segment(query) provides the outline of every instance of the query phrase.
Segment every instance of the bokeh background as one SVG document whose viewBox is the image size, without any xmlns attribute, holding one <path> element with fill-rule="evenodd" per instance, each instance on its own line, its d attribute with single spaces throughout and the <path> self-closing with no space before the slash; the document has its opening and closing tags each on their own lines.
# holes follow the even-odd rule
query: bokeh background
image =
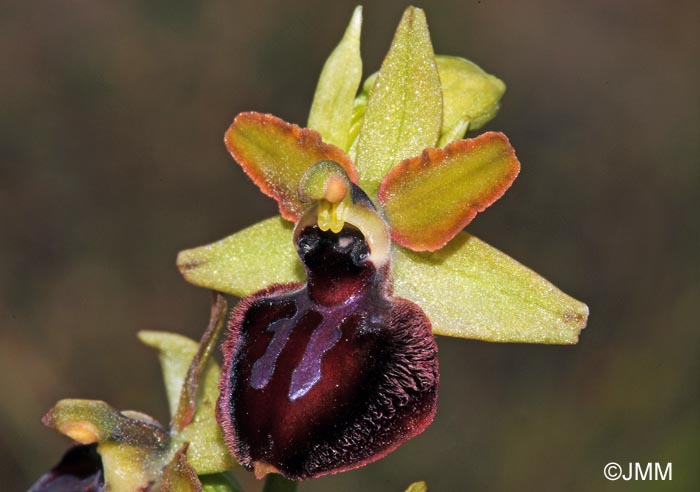
<svg viewBox="0 0 700 492">
<path fill-rule="evenodd" d="M 523 262 L 591 306 L 590 324 L 575 347 L 504 345 L 440 338 L 442 387 L 438 419 L 425 433 L 382 461 L 356 471 L 303 484 L 299 491 L 401 491 L 414 480 L 427 479 L 431 491 L 510 490 L 700 490 L 700 423 L 699 377 L 700 231 L 697 213 L 700 170 L 700 3 L 689 1 L 435 1 L 415 3 L 426 8 L 436 52 L 468 57 L 509 84 L 501 112 L 488 128 L 507 132 L 522 162 L 522 173 L 507 195 L 472 224 L 469 230 Z M 260 194 L 225 152 L 221 135 L 236 113 L 247 109 L 270 112 L 304 125 L 320 67 L 343 31 L 355 1 L 93 0 L 38 2 L 5 0 L 0 7 L 0 477 L 1 490 L 22 491 L 59 457 L 69 441 L 40 425 L 40 417 L 59 397 L 103 398 L 119 408 L 135 408 L 168 420 L 156 357 L 134 337 L 139 329 L 173 330 L 198 338 L 208 315 L 209 294 L 182 281 L 173 263 L 178 250 L 212 241 L 275 213 L 275 203 Z M 366 2 L 363 45 L 366 73 L 377 70 L 406 1 Z M 601 469 L 608 462 L 673 462 L 673 482 L 606 482 Z M 261 486 L 240 470 L 236 474 L 252 492 Z"/>
</svg>

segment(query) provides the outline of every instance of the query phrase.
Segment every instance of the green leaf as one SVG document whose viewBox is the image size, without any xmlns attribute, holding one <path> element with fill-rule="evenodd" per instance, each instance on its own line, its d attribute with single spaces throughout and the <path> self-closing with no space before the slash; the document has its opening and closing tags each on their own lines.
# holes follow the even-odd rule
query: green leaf
<svg viewBox="0 0 700 492">
<path fill-rule="evenodd" d="M 263 193 L 275 199 L 278 203 L 280 213 L 286 220 L 295 221 L 302 215 L 307 206 L 298 200 L 297 191 L 299 180 L 306 170 L 319 161 L 330 160 L 337 162 L 345 170 L 352 181 L 357 183 L 357 174 L 352 162 L 345 152 L 336 146 L 324 143 L 319 132 L 288 123 L 273 115 L 253 112 L 239 113 L 225 135 L 224 139 L 227 148 L 233 157 Z"/>
<path fill-rule="evenodd" d="M 381 180 L 390 169 L 404 159 L 418 154 L 425 148 L 434 147 L 438 141 L 442 119 L 442 99 L 440 82 L 425 15 L 421 9 L 409 7 L 404 13 L 388 53 L 382 65 L 369 98 L 357 145 L 357 168 L 360 175 L 360 185 L 371 197 L 375 197 Z"/>
<path fill-rule="evenodd" d="M 314 97 L 308 121 L 308 127 L 319 132 L 325 141 L 347 151 L 351 143 L 349 135 L 353 109 L 354 99 L 361 81 L 362 71 L 362 62 L 360 52 L 360 37 L 362 22 L 362 7 L 358 5 L 355 9 L 350 22 L 341 41 L 328 58 L 321 73 Z"/>
<path fill-rule="evenodd" d="M 556 344 L 577 344 L 580 331 L 585 327 L 588 315 L 588 306 L 562 292 L 549 282 L 521 264 L 475 237 L 462 232 L 440 250 L 430 253 L 418 253 L 396 246 L 394 261 L 394 294 L 416 302 L 430 318 L 434 334 L 499 342 L 514 342 Z"/>
<path fill-rule="evenodd" d="M 243 297 L 275 283 L 296 282 L 305 280 L 304 268 L 298 257 L 292 242 L 292 233 L 293 225 L 276 216 L 260 222 L 215 243 L 181 252 L 177 259 L 178 268 L 187 281 L 199 286 Z"/>
<path fill-rule="evenodd" d="M 420 481 L 412 484 L 407 488 L 405 492 L 427 492 L 428 489 L 425 481 Z"/>
<path fill-rule="evenodd" d="M 518 174 L 520 165 L 506 136 L 501 133 L 487 132 L 474 139 L 461 140 L 451 143 L 444 149 L 427 149 L 419 156 L 406 160 L 394 167 L 384 179 L 379 192 L 379 200 L 382 204 L 384 214 L 391 227 L 392 238 L 398 243 L 415 251 L 433 251 L 442 247 L 467 225 L 480 212 L 489 206 L 504 194 Z"/>
<path fill-rule="evenodd" d="M 219 473 L 217 474 L 202 475 L 199 477 L 202 485 L 203 492 L 242 492 L 242 488 L 236 479 L 229 473 Z"/>
<path fill-rule="evenodd" d="M 475 130 L 483 126 L 495 116 L 499 108 L 499 102 L 505 91 L 505 84 L 498 78 L 487 73 L 475 64 L 463 58 L 451 56 L 437 55 L 436 60 L 442 86 L 443 106 L 443 118 L 439 146 L 443 147 L 452 141 L 462 139 L 468 129 Z"/>
<path fill-rule="evenodd" d="M 180 432 L 173 429 L 173 446 L 179 446 L 187 442 L 191 443 L 188 453 L 189 462 L 199 474 L 216 473 L 230 469 L 235 464 L 224 443 L 224 439 L 215 417 L 216 402 L 218 397 L 218 383 L 220 375 L 218 364 L 210 359 L 202 376 L 201 388 L 197 396 L 196 411 L 191 423 Z M 180 394 L 191 363 L 198 351 L 199 344 L 181 335 L 165 332 L 141 331 L 138 336 L 144 343 L 158 350 L 163 372 L 171 412 L 176 412 L 180 401 Z"/>
</svg>

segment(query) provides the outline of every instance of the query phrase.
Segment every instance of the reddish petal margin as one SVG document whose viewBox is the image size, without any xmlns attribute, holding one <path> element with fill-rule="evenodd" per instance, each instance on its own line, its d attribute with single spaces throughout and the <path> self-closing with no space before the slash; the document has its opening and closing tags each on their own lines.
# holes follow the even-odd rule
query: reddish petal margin
<svg viewBox="0 0 700 492">
<path fill-rule="evenodd" d="M 429 148 L 417 157 L 406 159 L 393 168 L 383 179 L 379 192 L 379 200 L 384 206 L 384 214 L 391 227 L 392 237 L 395 242 L 415 251 L 434 251 L 441 248 L 467 225 L 475 216 L 501 197 L 510 186 L 519 173 L 520 165 L 506 136 L 496 132 L 487 132 L 474 139 L 461 140 L 451 143 L 443 149 Z"/>
<path fill-rule="evenodd" d="M 288 123 L 273 115 L 253 112 L 245 112 L 238 115 L 225 134 L 224 140 L 227 148 L 233 157 L 263 193 L 277 200 L 281 216 L 290 221 L 296 221 L 307 207 L 298 200 L 297 189 L 300 178 L 309 167 L 322 160 L 332 160 L 341 165 L 353 182 L 357 182 L 357 173 L 349 157 L 339 148 L 323 142 L 318 132 Z"/>
</svg>

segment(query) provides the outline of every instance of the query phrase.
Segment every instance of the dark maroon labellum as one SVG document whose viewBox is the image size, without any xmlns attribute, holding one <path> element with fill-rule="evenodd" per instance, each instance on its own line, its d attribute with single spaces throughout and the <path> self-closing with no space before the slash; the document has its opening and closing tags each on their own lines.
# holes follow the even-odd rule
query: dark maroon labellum
<svg viewBox="0 0 700 492">
<path fill-rule="evenodd" d="M 104 488 L 104 482 L 101 458 L 96 450 L 97 444 L 79 445 L 68 450 L 58 464 L 52 469 L 40 477 L 27 492 L 102 492 Z"/>
<path fill-rule="evenodd" d="M 358 467 L 380 458 L 423 430 L 432 420 L 436 410 L 438 383 L 437 349 L 428 319 L 419 307 L 407 300 L 391 297 L 389 262 L 377 268 L 370 260 L 370 248 L 361 231 L 347 224 L 341 232 L 321 231 L 316 224 L 303 227 L 297 237 L 297 250 L 307 270 L 307 284 L 276 285 L 242 300 L 233 311 L 224 348 L 225 361 L 217 417 L 224 430 L 227 443 L 240 463 L 260 477 L 268 472 L 278 472 L 291 479 L 302 480 Z"/>
</svg>

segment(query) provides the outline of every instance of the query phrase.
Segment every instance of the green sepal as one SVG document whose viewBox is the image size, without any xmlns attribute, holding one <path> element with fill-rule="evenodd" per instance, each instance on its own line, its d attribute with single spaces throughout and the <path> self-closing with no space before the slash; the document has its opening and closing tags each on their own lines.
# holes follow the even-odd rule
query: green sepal
<svg viewBox="0 0 700 492">
<path fill-rule="evenodd" d="M 95 400 L 71 399 L 63 399 L 55 404 L 42 419 L 43 424 L 50 427 L 82 444 L 109 442 L 118 443 L 153 449 L 165 449 L 169 442 L 168 434 L 157 421 L 147 415 L 135 412 L 120 412 L 103 401 Z"/>
<path fill-rule="evenodd" d="M 360 52 L 360 38 L 362 22 L 362 6 L 357 6 L 354 11 L 349 24 L 340 42 L 328 58 L 322 70 L 315 93 L 308 120 L 308 127 L 319 132 L 325 141 L 347 151 L 350 145 L 350 131 L 353 109 L 354 99 L 362 77 L 362 62 Z"/>
<path fill-rule="evenodd" d="M 171 416 L 175 414 L 177 410 L 183 382 L 186 375 L 192 358 L 197 349 L 196 342 L 180 334 L 165 332 L 143 330 L 136 334 L 142 343 L 157 350 L 162 373 Z"/>
<path fill-rule="evenodd" d="M 169 446 L 172 442 L 166 430 L 157 422 L 149 416 L 133 411 L 118 411 L 103 401 L 91 400 L 65 399 L 59 401 L 42 419 L 44 424 L 55 429 L 82 444 L 98 443 L 97 450 L 101 457 L 106 488 L 112 492 L 132 492 L 146 486 L 153 478 L 158 476 L 163 460 L 167 458 Z"/>
<path fill-rule="evenodd" d="M 362 127 L 371 90 L 377 78 L 378 72 L 375 72 L 366 79 L 362 86 L 361 90 L 354 100 L 351 123 L 349 131 L 349 138 L 350 146 L 348 150 L 348 154 L 352 161 L 356 163 L 357 149 L 357 138 Z"/>
<path fill-rule="evenodd" d="M 298 257 L 292 241 L 293 224 L 285 221 L 278 215 L 260 222 L 212 244 L 184 251 L 178 255 L 177 266 L 187 281 L 199 286 L 242 297 L 276 283 L 296 282 L 305 280 L 304 268 Z"/>
<path fill-rule="evenodd" d="M 561 291 L 544 278 L 474 236 L 461 232 L 443 248 L 434 252 L 415 252 L 396 246 L 394 252 L 393 272 L 394 280 L 394 295 L 411 300 L 419 305 L 431 320 L 434 334 L 440 335 L 476 339 L 494 342 L 513 342 L 555 344 L 577 344 L 580 331 L 586 326 L 589 307 Z"/>
<path fill-rule="evenodd" d="M 109 442 L 105 442 L 98 445 L 98 451 L 101 457 L 104 472 L 105 490 L 112 492 L 130 492 L 146 490 L 165 492 L 198 492 L 202 490 L 200 481 L 194 469 L 188 461 L 187 455 L 188 443 L 183 444 L 179 449 L 156 453 L 145 449 L 127 445 Z"/>
<path fill-rule="evenodd" d="M 112 442 L 102 442 L 98 444 L 97 450 L 100 456 L 104 473 L 105 489 L 111 492 L 130 492 L 144 490 L 152 483 L 158 479 L 162 470 L 163 462 L 167 455 L 163 452 L 157 452 L 141 447 Z"/>
<path fill-rule="evenodd" d="M 382 65 L 368 100 L 363 123 L 358 135 L 356 165 L 360 179 L 359 184 L 370 197 L 375 198 L 381 180 L 390 169 L 404 159 L 419 154 L 424 148 L 433 147 L 437 144 L 442 122 L 442 103 L 441 86 L 424 11 L 410 6 L 405 11 L 396 32 L 389 51 Z"/>
<path fill-rule="evenodd" d="M 579 333 L 585 326 L 588 314 L 587 306 L 562 292 L 542 277 L 474 236 L 461 232 L 440 251 L 416 253 L 395 245 L 393 262 L 394 294 L 414 301 L 423 309 L 432 321 L 434 334 L 499 342 L 513 342 L 559 344 L 573 344 L 577 342 Z M 273 217 L 240 232 L 249 234 L 250 261 L 257 261 L 255 266 L 245 260 L 237 260 L 239 254 L 227 251 L 226 243 L 217 246 L 217 257 L 231 257 L 230 262 L 220 260 L 216 275 L 202 275 L 198 277 L 198 285 L 244 296 L 275 283 L 303 281 L 304 275 L 302 267 L 291 245 L 291 227 L 279 217 Z M 238 242 L 234 235 L 221 241 Z M 240 277 L 244 268 L 251 277 Z M 249 280 L 240 283 L 241 278 Z"/>
<path fill-rule="evenodd" d="M 224 442 L 223 436 L 215 418 L 216 403 L 218 396 L 218 383 L 220 376 L 220 370 L 217 363 L 210 358 L 202 375 L 201 386 L 198 392 L 196 410 L 191 423 L 179 432 L 172 430 L 173 446 L 179 446 L 189 441 L 188 460 L 198 474 L 218 473 L 230 469 L 235 463 Z M 144 343 L 158 350 L 171 412 L 176 412 L 179 406 L 180 394 L 192 360 L 197 353 L 199 345 L 194 341 L 181 335 L 165 332 L 141 331 L 138 336 Z"/>
<path fill-rule="evenodd" d="M 444 55 L 434 55 L 440 78 L 443 103 L 443 115 L 438 146 L 443 147 L 453 141 L 463 138 L 467 131 L 479 129 L 495 117 L 500 107 L 500 100 L 506 89 L 505 84 L 498 78 L 486 72 L 472 62 L 463 58 Z M 355 159 L 357 142 L 356 138 L 363 124 L 367 103 L 378 74 L 377 72 L 368 76 L 354 102 L 352 123 L 350 129 L 350 139 L 351 145 L 348 153 L 353 160 Z"/>
<path fill-rule="evenodd" d="M 436 61 L 441 81 L 443 102 L 443 112 L 442 127 L 438 146 L 443 147 L 453 141 L 463 138 L 467 130 L 475 130 L 482 127 L 496 115 L 500 106 L 499 102 L 505 91 L 506 87 L 502 81 L 494 76 L 489 74 L 472 62 L 463 58 L 452 56 L 437 55 Z"/>
<path fill-rule="evenodd" d="M 405 492 L 427 492 L 428 489 L 425 481 L 418 481 L 420 482 L 415 482 L 408 487 Z"/>
</svg>

